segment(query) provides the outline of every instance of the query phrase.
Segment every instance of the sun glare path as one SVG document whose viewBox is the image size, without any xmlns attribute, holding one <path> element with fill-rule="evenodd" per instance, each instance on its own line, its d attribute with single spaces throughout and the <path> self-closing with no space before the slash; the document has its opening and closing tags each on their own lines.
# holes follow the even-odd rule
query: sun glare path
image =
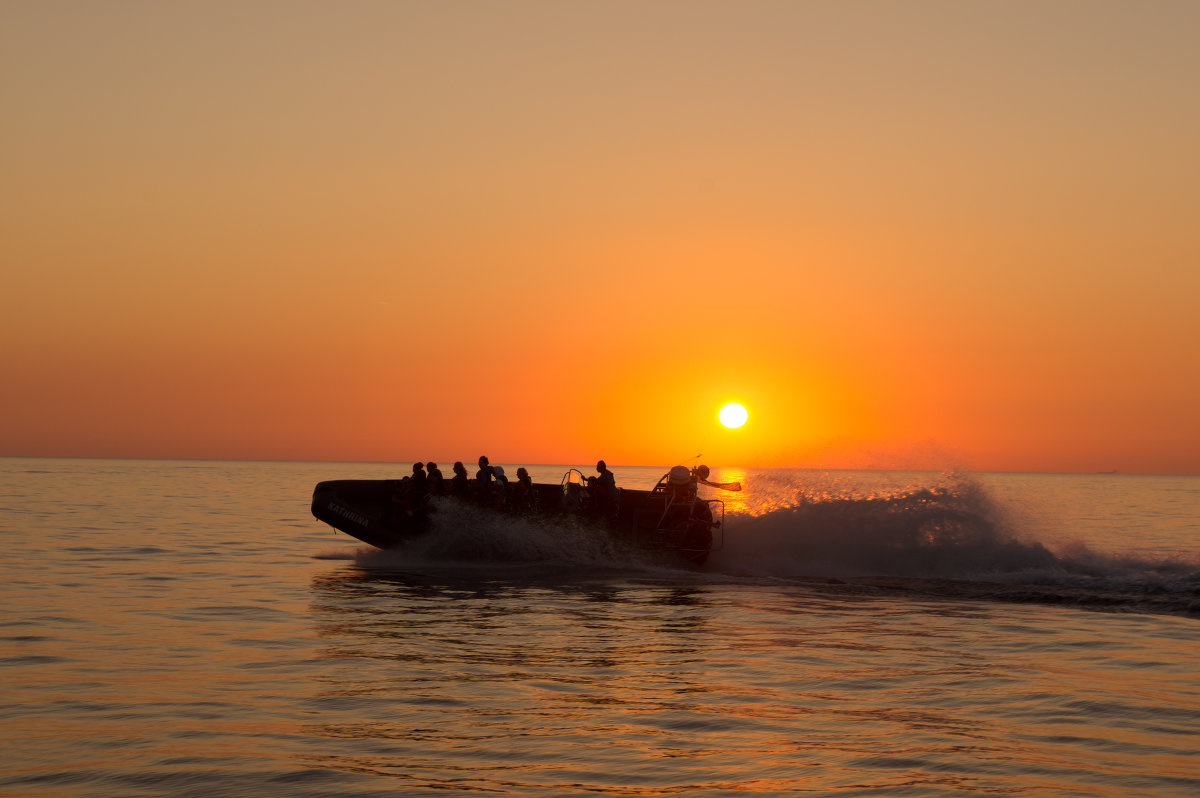
<svg viewBox="0 0 1200 798">
<path fill-rule="evenodd" d="M 718 414 L 718 418 L 724 426 L 732 429 L 740 427 L 744 425 L 748 418 L 747 410 L 741 404 L 735 403 L 728 403 L 721 408 Z"/>
</svg>

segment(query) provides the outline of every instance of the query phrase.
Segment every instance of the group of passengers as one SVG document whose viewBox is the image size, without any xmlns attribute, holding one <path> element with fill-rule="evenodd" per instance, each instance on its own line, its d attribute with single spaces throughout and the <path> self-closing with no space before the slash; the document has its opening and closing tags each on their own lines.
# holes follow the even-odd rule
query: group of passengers
<svg viewBox="0 0 1200 798">
<path fill-rule="evenodd" d="M 413 463 L 411 475 L 400 480 L 393 494 L 393 503 L 415 514 L 425 514 L 432 510 L 431 497 L 450 496 L 494 509 L 525 513 L 539 510 L 538 494 L 526 467 L 517 467 L 515 483 L 510 482 L 501 466 L 491 465 L 486 455 L 478 458 L 478 469 L 473 480 L 469 478 L 467 470 L 462 461 L 456 461 L 453 466 L 453 477 L 447 482 L 435 461 Z M 614 476 L 601 459 L 595 467 L 600 477 L 589 477 L 587 481 L 595 512 L 602 517 L 610 517 L 616 514 L 619 493 Z"/>
<path fill-rule="evenodd" d="M 458 483 L 451 492 L 454 496 L 496 509 L 505 509 L 520 512 L 531 512 L 537 510 L 537 496 L 531 477 L 525 467 L 519 467 L 516 472 L 516 483 L 511 483 L 500 465 L 491 465 L 487 456 L 479 456 L 478 467 L 473 483 L 468 480 L 466 470 L 461 462 L 456 462 L 454 466 Z"/>
</svg>

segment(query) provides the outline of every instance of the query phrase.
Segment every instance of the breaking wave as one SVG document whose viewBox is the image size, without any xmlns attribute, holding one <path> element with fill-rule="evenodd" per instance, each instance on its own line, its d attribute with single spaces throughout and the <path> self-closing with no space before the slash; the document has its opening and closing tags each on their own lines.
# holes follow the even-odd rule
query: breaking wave
<svg viewBox="0 0 1200 798">
<path fill-rule="evenodd" d="M 1040 542 L 1019 540 L 980 486 L 965 480 L 948 487 L 914 489 L 892 496 L 800 498 L 799 503 L 755 515 L 741 512 L 728 518 L 724 548 L 713 556 L 719 567 L 745 574 L 804 577 L 898 576 L 927 577 L 957 577 L 1057 567 L 1061 560 Z"/>
</svg>

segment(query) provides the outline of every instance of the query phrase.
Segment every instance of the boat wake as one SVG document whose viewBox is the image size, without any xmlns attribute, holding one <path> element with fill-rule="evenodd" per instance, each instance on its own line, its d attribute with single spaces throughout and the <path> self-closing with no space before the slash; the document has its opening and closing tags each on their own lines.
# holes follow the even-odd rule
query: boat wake
<svg viewBox="0 0 1200 798">
<path fill-rule="evenodd" d="M 368 571 L 413 571 L 470 567 L 564 575 L 618 574 L 706 581 L 802 585 L 820 592 L 1042 603 L 1104 610 L 1167 613 L 1200 617 L 1200 562 L 1183 559 L 1155 560 L 1097 552 L 1080 543 L 1051 547 L 1023 535 L 1019 525 L 993 503 L 982 486 L 968 478 L 957 478 L 936 488 L 912 488 L 877 496 L 808 495 L 794 490 L 783 507 L 731 513 L 726 519 L 722 543 L 700 571 L 687 571 L 611 539 L 604 531 L 587 523 L 560 518 L 520 518 L 447 501 L 439 506 L 429 533 L 393 550 L 359 549 L 353 559 Z"/>
<path fill-rule="evenodd" d="M 1048 603 L 1101 609 L 1160 612 L 1200 616 L 1200 562 L 1182 557 L 1160 560 L 1099 552 L 1078 541 L 1052 548 L 1022 535 L 1018 525 L 996 506 L 979 484 L 961 476 L 945 487 L 913 489 L 892 496 L 816 498 L 756 515 L 742 513 L 728 519 L 725 547 L 711 556 L 710 568 L 731 576 L 823 583 L 840 589 L 938 597 Z"/>
</svg>

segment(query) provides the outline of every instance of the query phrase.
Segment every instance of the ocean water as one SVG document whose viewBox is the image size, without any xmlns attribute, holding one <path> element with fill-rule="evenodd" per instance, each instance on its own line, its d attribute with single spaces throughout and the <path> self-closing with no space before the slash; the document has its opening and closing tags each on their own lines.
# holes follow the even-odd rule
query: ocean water
<svg viewBox="0 0 1200 798">
<path fill-rule="evenodd" d="M 1200 782 L 1200 477 L 714 470 L 713 480 L 745 482 L 746 491 L 729 495 L 719 549 L 703 569 L 689 570 L 616 545 L 587 525 L 541 523 L 445 505 L 430 535 L 403 551 L 375 552 L 311 518 L 311 488 L 321 479 L 393 477 L 403 466 L 295 463 L 0 459 L 0 536 L 8 559 L 0 603 L 0 794 L 19 796 L 741 795 L 934 796 L 978 793 L 1037 796 L 1196 796 Z M 620 485 L 648 488 L 665 468 L 614 468 Z M 557 482 L 566 467 L 537 467 L 534 479 Z"/>
</svg>

